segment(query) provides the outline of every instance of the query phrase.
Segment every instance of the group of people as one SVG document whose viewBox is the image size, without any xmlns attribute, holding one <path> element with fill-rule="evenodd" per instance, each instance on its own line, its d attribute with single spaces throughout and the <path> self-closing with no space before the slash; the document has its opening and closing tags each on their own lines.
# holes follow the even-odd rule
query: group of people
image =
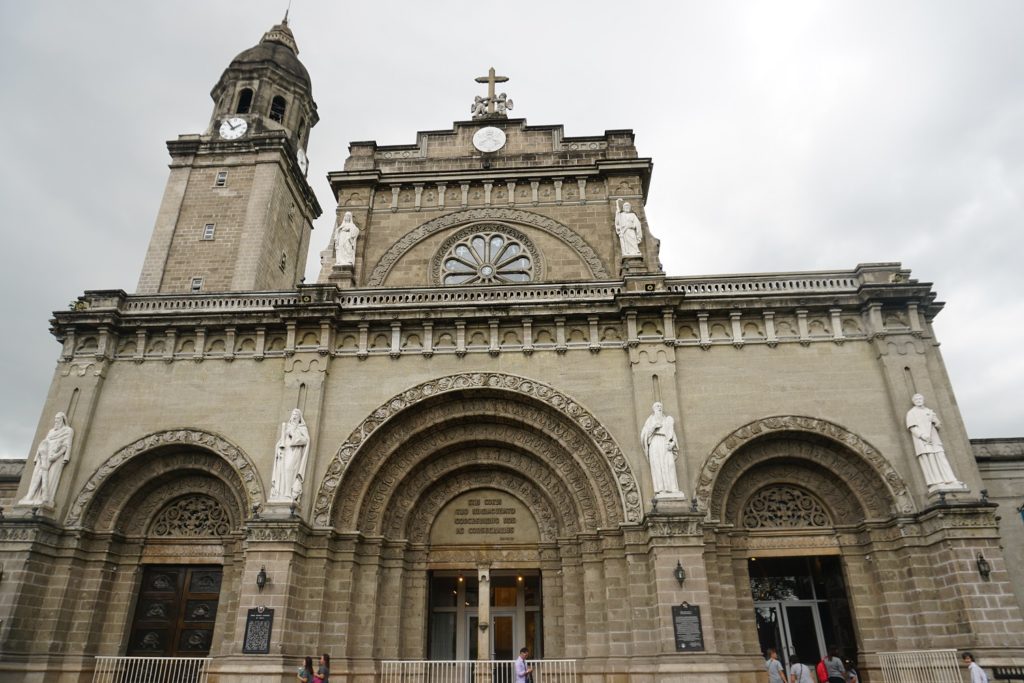
<svg viewBox="0 0 1024 683">
<path fill-rule="evenodd" d="M 827 656 L 823 658 L 819 664 L 808 664 L 800 662 L 797 657 L 791 655 L 788 681 L 783 664 L 779 661 L 777 651 L 773 648 L 768 650 L 768 658 L 766 662 L 769 683 L 859 683 L 859 676 L 850 659 L 843 660 L 838 657 L 838 648 L 830 647 Z M 971 683 L 989 683 L 987 675 L 975 661 L 971 652 L 964 652 L 961 657 L 969 672 Z"/>
<path fill-rule="evenodd" d="M 766 665 L 769 683 L 859 683 L 859 676 L 852 661 L 848 659 L 844 660 L 840 658 L 836 647 L 830 647 L 827 654 L 820 662 L 825 678 L 821 678 L 818 663 L 803 663 L 795 656 L 790 656 L 790 666 L 788 679 L 783 664 L 779 661 L 777 651 L 773 648 L 768 650 L 768 658 Z"/>
<path fill-rule="evenodd" d="M 330 658 L 329 654 L 325 653 L 320 656 L 319 663 L 315 671 L 312 657 L 307 656 L 304 661 L 303 666 L 299 668 L 297 678 L 300 683 L 328 683 L 330 671 Z"/>
</svg>

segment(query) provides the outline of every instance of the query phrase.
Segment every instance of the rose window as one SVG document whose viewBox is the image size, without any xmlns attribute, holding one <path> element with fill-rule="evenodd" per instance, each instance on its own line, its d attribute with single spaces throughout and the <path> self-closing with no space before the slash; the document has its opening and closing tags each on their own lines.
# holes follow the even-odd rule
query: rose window
<svg viewBox="0 0 1024 683">
<path fill-rule="evenodd" d="M 524 245 L 524 241 L 504 232 L 474 232 L 459 239 L 449 248 L 442 259 L 441 268 L 441 282 L 445 285 L 524 283 L 534 280 L 534 260 L 529 249 Z"/>
</svg>

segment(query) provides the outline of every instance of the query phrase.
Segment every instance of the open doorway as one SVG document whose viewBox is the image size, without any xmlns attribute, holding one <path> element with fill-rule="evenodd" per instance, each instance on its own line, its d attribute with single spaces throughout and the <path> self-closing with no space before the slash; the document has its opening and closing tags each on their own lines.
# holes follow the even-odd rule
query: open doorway
<svg viewBox="0 0 1024 683">
<path fill-rule="evenodd" d="M 838 556 L 813 556 L 809 557 L 783 557 L 749 558 L 748 565 L 758 636 L 762 653 L 774 647 L 787 669 L 795 656 L 804 664 L 814 664 L 824 655 L 828 646 L 837 645 L 842 656 L 856 660 L 856 641 L 841 560 Z"/>
</svg>

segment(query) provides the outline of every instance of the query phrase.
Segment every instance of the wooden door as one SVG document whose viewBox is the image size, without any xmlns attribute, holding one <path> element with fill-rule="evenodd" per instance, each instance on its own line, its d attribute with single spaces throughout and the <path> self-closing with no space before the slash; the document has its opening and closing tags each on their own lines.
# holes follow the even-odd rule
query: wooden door
<svg viewBox="0 0 1024 683">
<path fill-rule="evenodd" d="M 206 656 L 210 650 L 222 578 L 222 568 L 218 566 L 175 566 L 154 565 L 145 567 L 132 626 L 127 655 L 133 656 L 176 657 L 193 657 Z"/>
</svg>

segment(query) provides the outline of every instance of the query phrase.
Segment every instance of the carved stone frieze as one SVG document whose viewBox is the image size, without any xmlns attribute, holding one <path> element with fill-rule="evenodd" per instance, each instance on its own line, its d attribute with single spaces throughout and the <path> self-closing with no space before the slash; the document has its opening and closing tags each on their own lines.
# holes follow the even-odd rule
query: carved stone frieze
<svg viewBox="0 0 1024 683">
<path fill-rule="evenodd" d="M 367 283 L 368 288 L 382 286 L 390 270 L 408 251 L 425 238 L 437 231 L 476 221 L 506 221 L 513 224 L 527 225 L 540 230 L 559 239 L 576 251 L 587 265 L 596 279 L 609 279 L 610 277 L 604 265 L 591 246 L 578 234 L 566 226 L 542 215 L 517 209 L 507 208 L 476 208 L 450 213 L 424 223 L 405 235 L 394 243 L 375 266 Z"/>
<path fill-rule="evenodd" d="M 352 432 L 329 463 L 314 504 L 313 515 L 316 526 L 327 526 L 331 524 L 335 499 L 345 506 L 347 497 L 337 495 L 343 481 L 367 476 L 366 470 L 376 471 L 389 454 L 406 441 L 406 429 L 379 429 L 407 410 L 444 394 L 457 393 L 456 398 L 467 396 L 476 391 L 492 396 L 507 393 L 509 407 L 524 415 L 521 422 L 565 444 L 573 444 L 568 452 L 583 461 L 589 475 L 598 481 L 603 505 L 619 521 L 638 522 L 642 517 L 640 497 L 635 477 L 623 453 L 606 429 L 584 408 L 571 398 L 547 385 L 527 378 L 499 373 L 465 373 L 443 377 L 420 384 L 395 396 L 379 407 Z M 455 400 L 447 402 L 447 407 L 464 420 L 467 414 Z M 349 472 L 349 467 L 358 454 L 361 465 Z M 348 509 L 339 518 L 354 519 Z M 436 408 L 442 411 L 446 406 L 443 401 Z M 502 415 L 492 408 L 486 413 Z M 360 494 L 363 489 L 355 487 L 354 494 Z M 502 416 L 514 420 L 516 414 Z"/>
<path fill-rule="evenodd" d="M 247 528 L 248 540 L 252 541 L 267 542 L 298 542 L 304 540 L 305 535 L 297 525 L 273 525 L 267 526 L 250 524 Z"/>
<path fill-rule="evenodd" d="M 834 548 L 840 545 L 838 537 L 831 535 L 792 536 L 788 535 L 758 535 L 754 534 L 735 539 L 733 547 L 737 549 L 754 550 L 774 550 L 785 549 L 802 550 L 818 548 Z"/>
<path fill-rule="evenodd" d="M 702 520 L 695 517 L 682 517 L 664 518 L 652 516 L 648 518 L 647 525 L 648 532 L 651 537 L 659 537 L 663 538 L 685 536 L 697 536 L 702 534 Z"/>
<path fill-rule="evenodd" d="M 728 498 L 723 507 L 722 520 L 739 528 L 764 528 L 747 524 L 746 515 L 754 500 L 763 493 L 768 495 L 793 489 L 792 482 L 799 481 L 803 488 L 799 490 L 818 504 L 814 509 L 822 511 L 827 518 L 824 525 L 814 524 L 808 526 L 830 526 L 834 523 L 845 524 L 856 524 L 862 521 L 866 515 L 854 492 L 830 470 L 826 470 L 813 462 L 799 463 L 786 460 L 762 463 L 746 470 L 738 481 L 734 482 L 728 493 Z M 784 448 L 786 454 L 796 454 L 803 451 L 800 444 L 791 444 Z M 875 507 L 875 516 L 882 516 L 887 508 Z M 816 495 L 806 494 L 807 490 L 813 491 Z"/>
<path fill-rule="evenodd" d="M 712 451 L 704 463 L 697 481 L 695 495 L 701 508 L 708 509 L 711 518 L 717 518 L 720 511 L 721 497 L 726 494 L 733 482 L 723 484 L 723 467 L 741 452 L 748 453 L 747 458 L 759 459 L 756 441 L 771 437 L 776 442 L 780 436 L 790 433 L 798 443 L 801 435 L 825 438 L 825 442 L 834 443 L 835 448 L 821 446 L 805 450 L 800 457 L 810 458 L 845 479 L 867 509 L 890 506 L 900 513 L 913 513 L 916 507 L 902 478 L 885 457 L 866 441 L 838 425 L 824 420 L 803 416 L 784 415 L 764 418 L 740 427 L 721 441 Z M 884 502 L 870 500 L 881 495 Z"/>
<path fill-rule="evenodd" d="M 7 541 L 35 541 L 38 535 L 38 529 L 33 527 L 5 525 L 0 527 L 0 542 Z"/>
<path fill-rule="evenodd" d="M 75 499 L 65 521 L 67 527 L 82 526 L 83 518 L 93 501 L 116 472 L 123 472 L 127 469 L 138 470 L 137 475 L 149 479 L 154 478 L 153 468 L 175 469 L 193 466 L 209 466 L 214 463 L 224 463 L 229 471 L 224 472 L 225 480 L 232 480 L 233 487 L 246 493 L 246 510 L 253 504 L 266 501 L 262 482 L 251 459 L 243 451 L 220 436 L 199 430 L 189 429 L 177 429 L 158 432 L 146 436 L 117 451 L 98 468 L 83 487 Z M 147 459 L 147 467 L 138 466 L 139 456 L 157 449 L 168 448 L 181 450 L 190 449 L 191 453 L 178 453 L 172 458 Z M 138 479 L 125 483 L 132 490 L 138 489 Z M 176 458 L 185 458 L 178 466 L 170 463 Z M 127 498 L 130 491 L 123 491 L 116 497 Z M 104 496 L 109 497 L 118 492 L 106 490 Z M 130 463 L 135 466 L 126 468 Z"/>
</svg>

